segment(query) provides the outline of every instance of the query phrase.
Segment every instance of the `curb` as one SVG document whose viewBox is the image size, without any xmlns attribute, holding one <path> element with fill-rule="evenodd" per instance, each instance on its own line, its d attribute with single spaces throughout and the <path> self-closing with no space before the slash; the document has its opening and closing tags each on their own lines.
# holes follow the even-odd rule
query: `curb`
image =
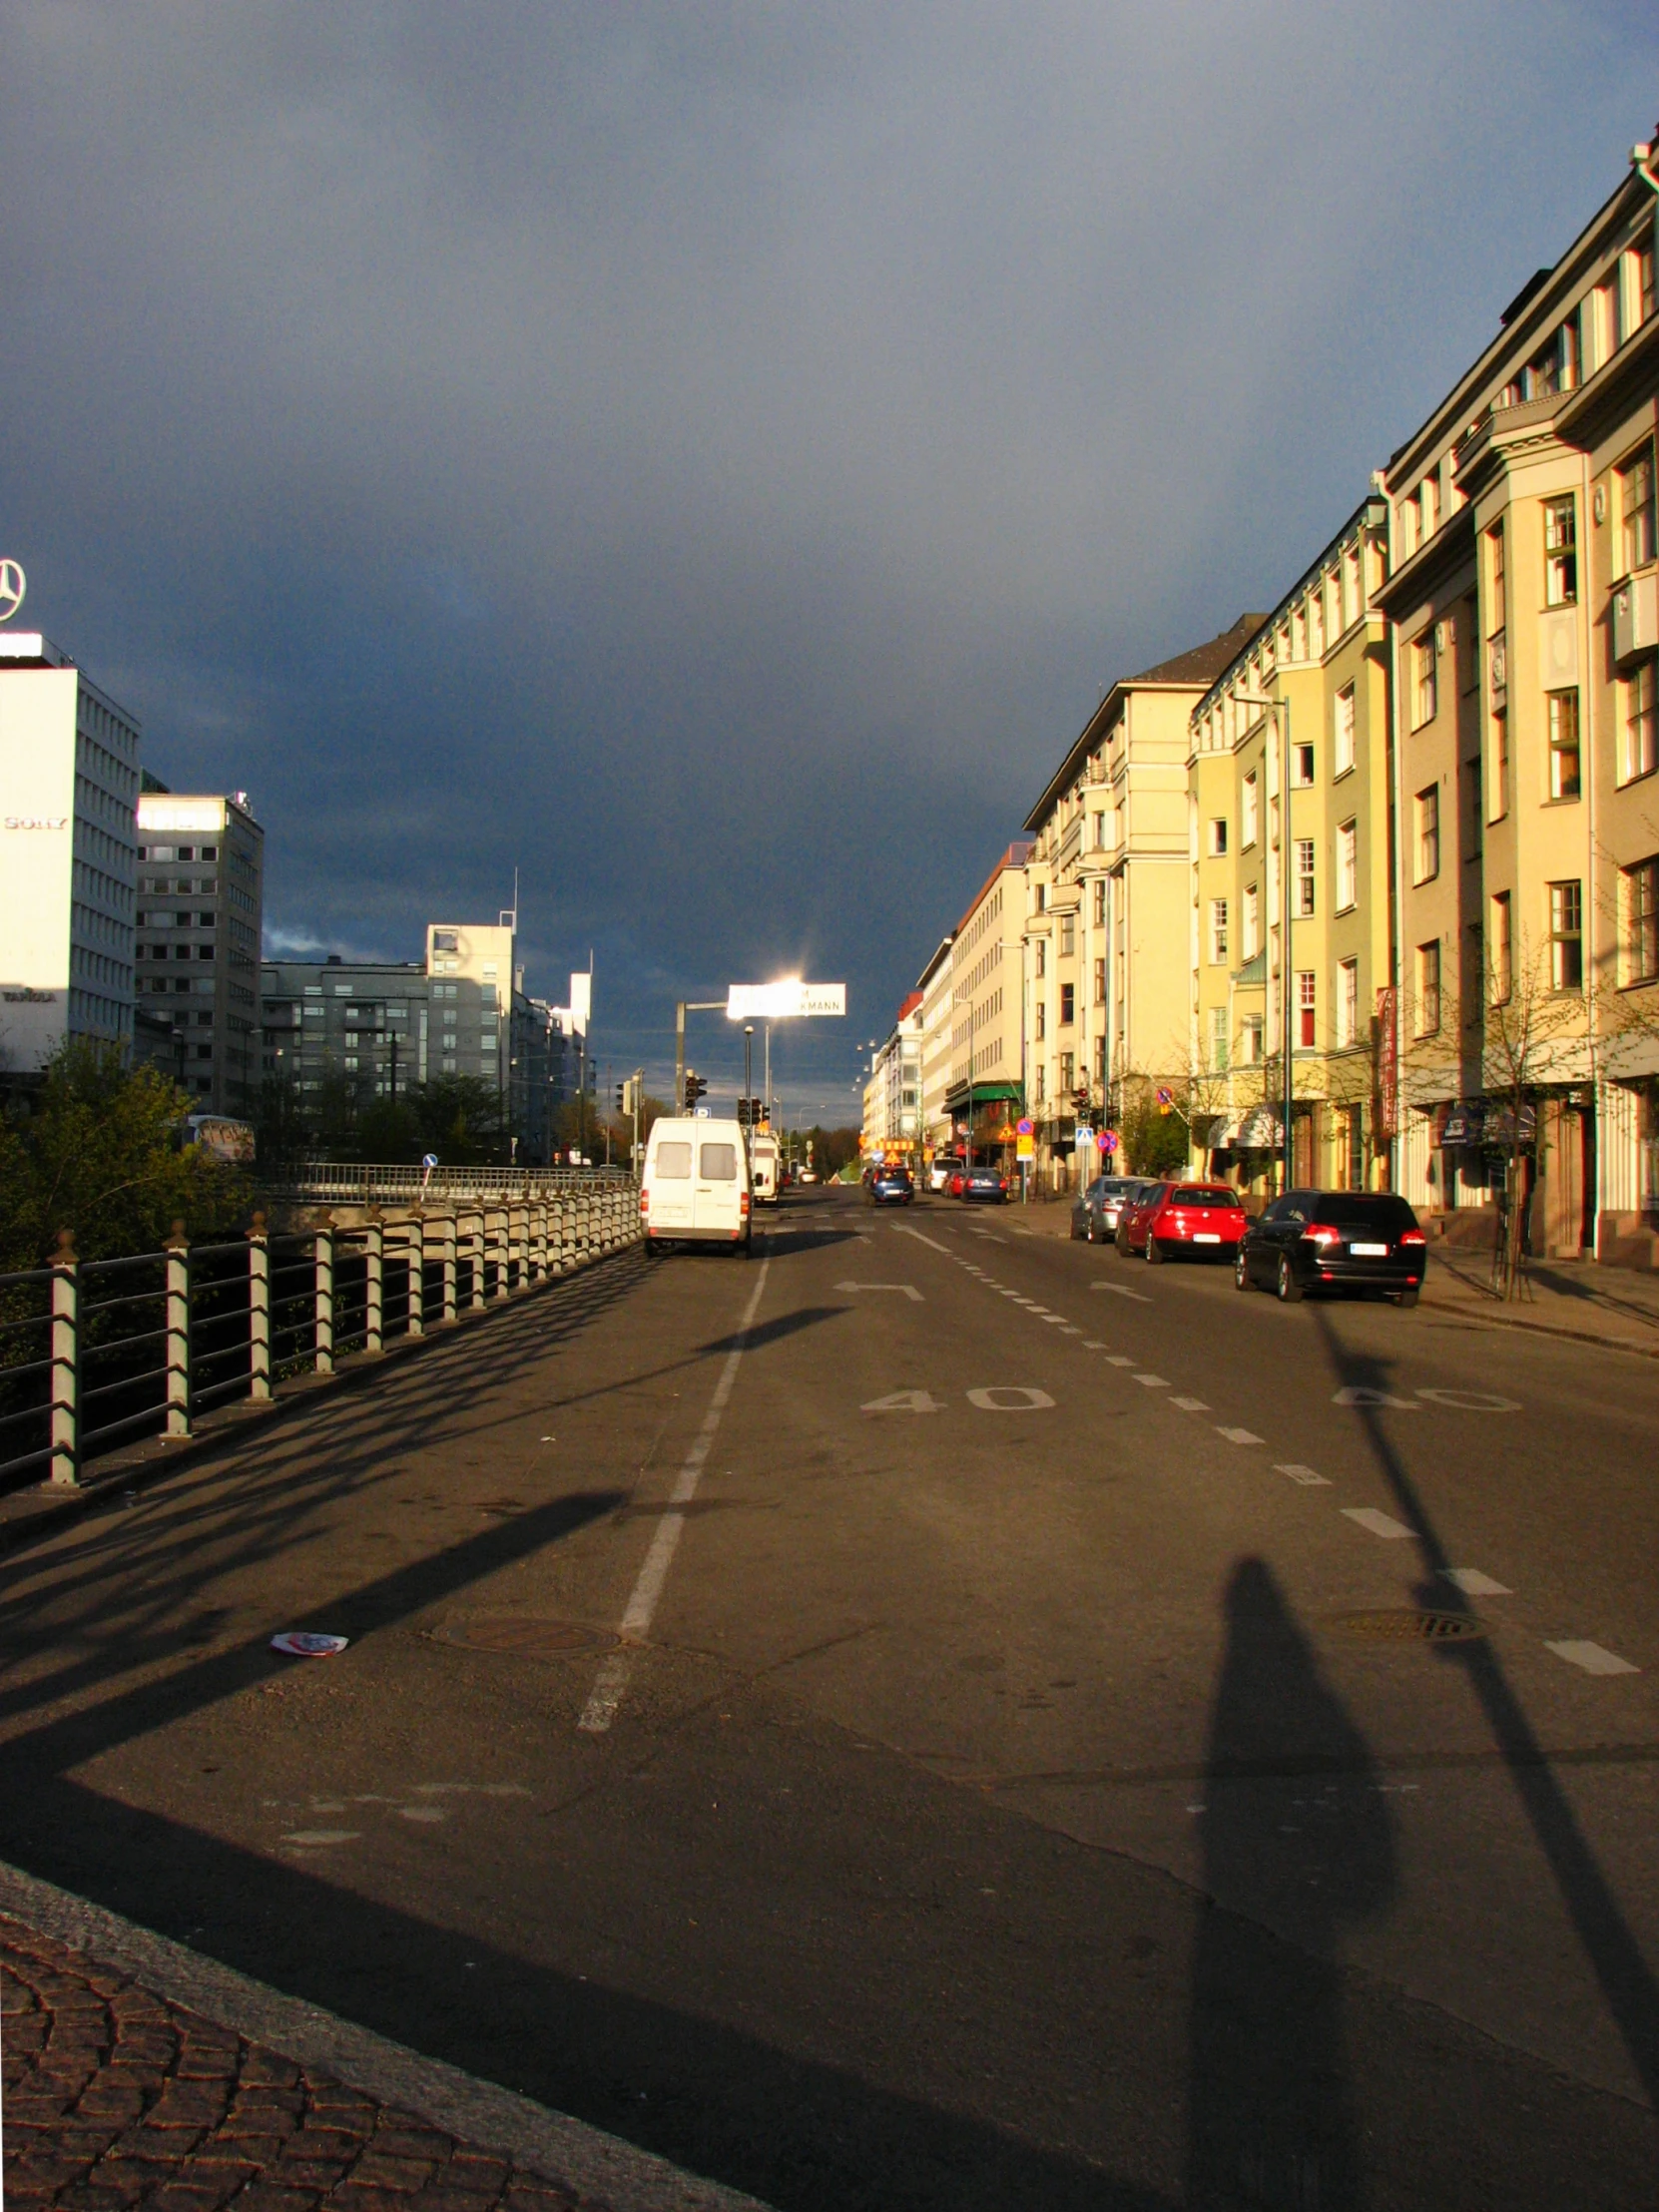
<svg viewBox="0 0 1659 2212">
<path fill-rule="evenodd" d="M 276 1386 L 270 1400 L 239 1399 L 206 1415 L 190 1435 L 178 1439 L 155 1435 L 97 1460 L 93 1477 L 51 1496 L 51 1485 L 38 1484 L 0 1495 L 0 1555 L 13 1551 L 176 1471 L 238 1442 L 242 1430 L 261 1428 L 302 1410 L 318 1393 L 364 1385 L 393 1364 L 455 1342 L 466 1332 L 487 1326 L 637 1248 L 637 1238 L 563 1275 L 553 1276 L 512 1296 L 506 1304 L 459 1313 L 453 1327 L 437 1327 L 419 1337 L 397 1336 L 377 1354 L 344 1353 L 328 1374 L 304 1374 Z"/>
<path fill-rule="evenodd" d="M 1455 1314 L 1477 1325 L 1517 1331 L 1546 1337 L 1559 1341 L 1593 1346 L 1625 1353 L 1640 1358 L 1659 1359 L 1659 1345 L 1522 1317 L 1425 1292 L 1419 1299 L 1419 1310 L 1426 1308 L 1445 1314 Z"/>
<path fill-rule="evenodd" d="M 448 2134 L 502 2158 L 609 2212 L 771 2212 L 762 2201 L 697 2176 L 608 2133 L 385 2038 L 274 1988 L 25 1872 L 0 1863 L 0 1912 L 98 1962 L 128 1971 L 152 1993 L 397 2110 L 413 2112 Z"/>
</svg>

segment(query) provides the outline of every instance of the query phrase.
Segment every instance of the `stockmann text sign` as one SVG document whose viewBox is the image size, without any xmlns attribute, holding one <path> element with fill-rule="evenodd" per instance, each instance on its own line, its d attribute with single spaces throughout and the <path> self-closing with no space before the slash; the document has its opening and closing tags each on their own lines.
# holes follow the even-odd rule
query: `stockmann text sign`
<svg viewBox="0 0 1659 2212">
<path fill-rule="evenodd" d="M 814 1016 L 845 1017 L 846 985 L 803 982 L 797 977 L 763 985 L 730 985 L 726 1010 L 729 1020 L 773 1020 Z"/>
</svg>

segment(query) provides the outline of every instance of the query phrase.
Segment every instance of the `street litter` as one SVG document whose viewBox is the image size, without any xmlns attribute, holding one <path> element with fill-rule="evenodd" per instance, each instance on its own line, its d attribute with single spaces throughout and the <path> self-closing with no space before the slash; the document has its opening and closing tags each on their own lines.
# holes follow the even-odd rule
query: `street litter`
<svg viewBox="0 0 1659 2212">
<path fill-rule="evenodd" d="M 271 1639 L 271 1648 L 285 1655 L 301 1657 L 323 1657 L 336 1655 L 347 1648 L 348 1639 L 342 1636 L 299 1631 L 280 1632 Z"/>
</svg>

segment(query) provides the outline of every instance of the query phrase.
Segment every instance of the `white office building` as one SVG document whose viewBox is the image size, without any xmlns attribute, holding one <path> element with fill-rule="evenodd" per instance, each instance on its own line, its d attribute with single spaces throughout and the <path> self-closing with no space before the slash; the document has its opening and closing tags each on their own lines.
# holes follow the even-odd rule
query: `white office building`
<svg viewBox="0 0 1659 2212">
<path fill-rule="evenodd" d="M 84 1037 L 129 1047 L 133 1023 L 136 847 L 135 808 L 140 782 L 140 726 L 38 632 L 0 632 L 0 1071 L 35 1072 L 66 1039 Z"/>
</svg>

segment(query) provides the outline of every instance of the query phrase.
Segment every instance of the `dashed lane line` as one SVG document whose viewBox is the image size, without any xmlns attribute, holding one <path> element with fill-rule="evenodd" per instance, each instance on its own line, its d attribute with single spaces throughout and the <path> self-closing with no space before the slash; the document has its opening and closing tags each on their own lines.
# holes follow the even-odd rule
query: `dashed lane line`
<svg viewBox="0 0 1659 2212">
<path fill-rule="evenodd" d="M 1284 1474 L 1296 1483 L 1306 1486 L 1331 1486 L 1330 1479 L 1311 1467 L 1301 1463 L 1276 1463 L 1275 1470 Z"/>
<path fill-rule="evenodd" d="M 1097 1292 L 1109 1292 L 1140 1303 L 1156 1303 L 1149 1296 L 1123 1285 L 1101 1282 L 1095 1282 L 1090 1288 Z"/>
<path fill-rule="evenodd" d="M 1382 1540 L 1394 1541 L 1411 1538 L 1413 1530 L 1386 1513 L 1373 1507 L 1349 1507 L 1340 1509 L 1347 1518 Z"/>
<path fill-rule="evenodd" d="M 1132 1377 L 1139 1384 L 1152 1388 L 1166 1389 L 1171 1386 L 1166 1379 L 1144 1372 L 1139 1372 Z"/>
<path fill-rule="evenodd" d="M 1640 1673 L 1640 1668 L 1596 1642 L 1576 1639 L 1546 1640 L 1546 1647 L 1567 1663 L 1593 1676 L 1614 1676 Z"/>
<path fill-rule="evenodd" d="M 1184 1412 L 1206 1412 L 1212 1409 L 1206 1402 L 1191 1396 L 1177 1395 L 1170 1401 Z"/>
<path fill-rule="evenodd" d="M 1510 1596 L 1514 1594 L 1511 1589 L 1478 1569 L 1448 1567 L 1439 1570 L 1441 1577 L 1467 1596 L 1480 1597 Z"/>
<path fill-rule="evenodd" d="M 1237 1445 L 1262 1445 L 1266 1439 L 1245 1427 L 1221 1424 L 1217 1424 L 1216 1432 Z"/>
</svg>

